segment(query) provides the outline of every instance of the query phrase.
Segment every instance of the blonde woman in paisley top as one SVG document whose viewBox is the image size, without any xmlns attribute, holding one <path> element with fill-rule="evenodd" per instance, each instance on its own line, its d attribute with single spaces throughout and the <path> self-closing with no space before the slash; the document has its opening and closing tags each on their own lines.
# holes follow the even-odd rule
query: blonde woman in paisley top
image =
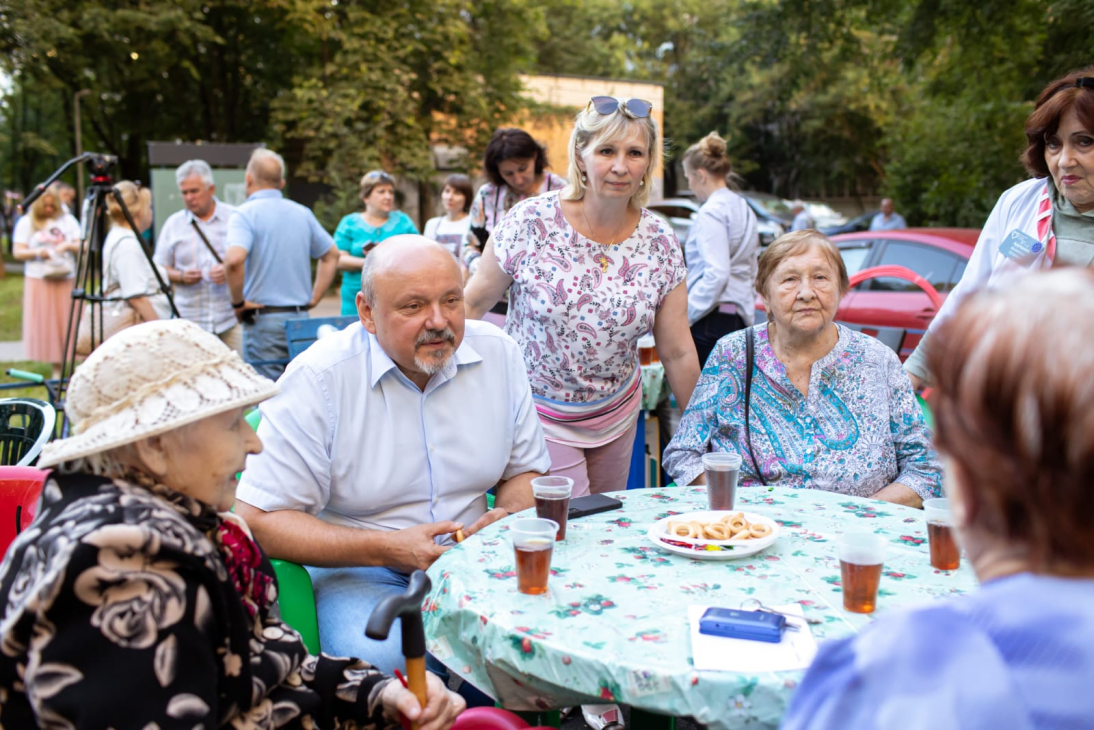
<svg viewBox="0 0 1094 730">
<path fill-rule="evenodd" d="M 574 495 L 625 489 L 642 394 L 641 374 L 637 357 L 637 339 L 653 330 L 669 383 L 681 404 L 687 404 L 698 377 L 699 365 L 687 323 L 686 271 L 680 247 L 669 227 L 642 207 L 649 198 L 651 174 L 661 142 L 647 101 L 595 97 L 577 116 L 569 147 L 568 187 L 518 203 L 494 230 L 478 270 L 465 291 L 468 317 L 480 318 L 505 290 L 510 292 L 510 310 L 505 329 L 521 345 L 552 461 L 551 473 L 574 478 Z"/>
</svg>

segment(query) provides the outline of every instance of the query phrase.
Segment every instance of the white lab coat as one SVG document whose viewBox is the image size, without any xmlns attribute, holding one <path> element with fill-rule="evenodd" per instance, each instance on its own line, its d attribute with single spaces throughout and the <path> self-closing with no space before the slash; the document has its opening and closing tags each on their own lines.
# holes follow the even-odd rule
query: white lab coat
<svg viewBox="0 0 1094 730">
<path fill-rule="evenodd" d="M 1046 190 L 1046 179 L 1030 179 L 1012 187 L 1001 195 L 985 224 L 961 280 L 949 295 L 927 330 L 931 332 L 955 313 L 962 300 L 983 288 L 995 288 L 1028 272 L 1051 268 L 1052 262 L 1045 248 L 1027 263 L 1018 262 L 1002 254 L 1000 248 L 1007 235 L 1016 229 L 1038 240 L 1037 221 L 1038 204 Z"/>
</svg>

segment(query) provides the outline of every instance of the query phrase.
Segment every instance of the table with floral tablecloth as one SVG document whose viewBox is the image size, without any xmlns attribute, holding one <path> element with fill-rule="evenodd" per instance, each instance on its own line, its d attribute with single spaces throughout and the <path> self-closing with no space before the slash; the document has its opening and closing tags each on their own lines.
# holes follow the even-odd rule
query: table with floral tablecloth
<svg viewBox="0 0 1094 730">
<path fill-rule="evenodd" d="M 802 671 L 747 673 L 697 671 L 692 667 L 687 605 L 700 604 L 736 607 L 751 597 L 770 605 L 801 604 L 807 617 L 822 621 L 811 628 L 818 640 L 848 636 L 873 619 L 843 611 L 835 537 L 845 530 L 868 530 L 884 536 L 889 544 L 878 601 L 878 614 L 898 607 L 967 592 L 977 584 L 966 563 L 957 572 L 938 571 L 931 567 L 922 510 L 821 491 L 758 487 L 738 490 L 737 507 L 769 516 L 782 524 L 781 536 L 773 546 L 753 556 L 727 561 L 700 561 L 664 552 L 650 543 L 645 532 L 656 521 L 670 515 L 706 509 L 705 486 L 615 492 L 624 509 L 585 517 L 569 523 L 566 541 L 555 545 L 548 595 L 530 596 L 517 593 L 514 556 L 507 532 L 513 516 L 496 523 L 445 553 L 428 571 L 434 584 L 424 612 L 428 649 L 454 671 L 514 709 L 543 709 L 593 701 L 615 701 L 666 715 L 689 716 L 714 728 L 776 728 Z"/>
</svg>

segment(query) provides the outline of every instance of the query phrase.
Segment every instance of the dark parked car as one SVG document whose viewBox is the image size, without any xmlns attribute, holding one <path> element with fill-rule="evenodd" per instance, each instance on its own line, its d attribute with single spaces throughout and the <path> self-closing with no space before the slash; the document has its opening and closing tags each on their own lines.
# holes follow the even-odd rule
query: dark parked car
<svg viewBox="0 0 1094 730">
<path fill-rule="evenodd" d="M 977 229 L 937 228 L 913 228 L 904 230 L 852 233 L 833 236 L 832 240 L 840 248 L 849 276 L 873 267 L 895 265 L 909 269 L 930 283 L 943 299 L 959 282 L 980 233 Z M 938 310 L 927 295 L 916 283 L 897 277 L 876 277 L 855 285 L 842 300 L 836 320 L 883 340 L 897 351 L 903 362 L 915 348 Z M 763 309 L 762 302 L 758 301 L 758 315 Z"/>
<path fill-rule="evenodd" d="M 824 227 L 819 229 L 821 233 L 829 236 L 864 231 L 868 231 L 871 223 L 878 210 L 872 210 L 849 220 L 843 224 Z"/>
</svg>

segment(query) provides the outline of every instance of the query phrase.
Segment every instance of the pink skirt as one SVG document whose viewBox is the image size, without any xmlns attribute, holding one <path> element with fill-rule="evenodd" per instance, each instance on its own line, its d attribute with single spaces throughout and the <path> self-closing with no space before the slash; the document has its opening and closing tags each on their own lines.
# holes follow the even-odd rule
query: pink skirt
<svg viewBox="0 0 1094 730">
<path fill-rule="evenodd" d="M 71 308 L 71 294 L 75 279 L 51 280 L 27 277 L 24 280 L 24 302 L 22 322 L 23 346 L 26 357 L 30 360 L 51 363 L 63 362 L 63 349 Z"/>
</svg>

